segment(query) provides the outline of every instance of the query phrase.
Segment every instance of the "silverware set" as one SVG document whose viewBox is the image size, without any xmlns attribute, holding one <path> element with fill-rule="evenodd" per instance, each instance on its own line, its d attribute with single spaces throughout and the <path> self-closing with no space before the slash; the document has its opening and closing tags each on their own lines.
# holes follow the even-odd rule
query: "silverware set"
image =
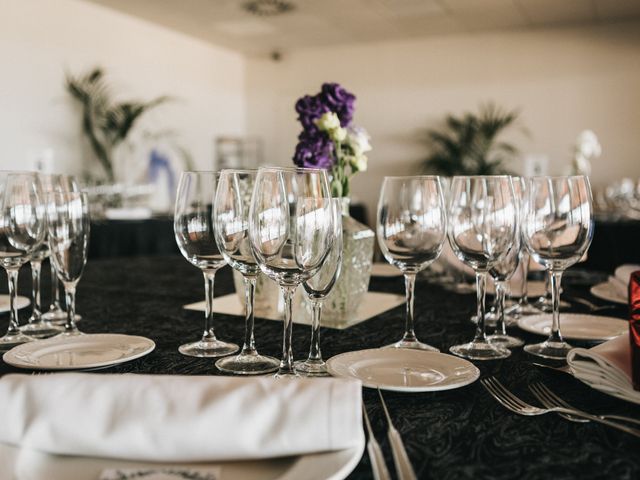
<svg viewBox="0 0 640 480">
<path fill-rule="evenodd" d="M 557 413 L 570 421 L 591 421 L 600 423 L 640 438 L 640 430 L 614 421 L 611 416 L 602 416 L 594 415 L 572 407 L 554 394 L 546 387 L 540 384 L 535 384 L 530 387 L 532 392 L 545 407 L 536 407 L 524 401 L 515 395 L 505 387 L 494 377 L 490 377 L 480 380 L 483 387 L 503 406 L 514 413 L 525 416 L 536 416 L 551 413 Z M 616 419 L 638 424 L 639 422 L 632 418 L 616 416 Z"/>
<path fill-rule="evenodd" d="M 397 478 L 400 480 L 417 480 L 417 476 L 409 459 L 404 443 L 400 434 L 395 427 L 390 416 L 387 406 L 379 388 L 378 391 L 380 399 L 387 421 L 388 428 L 387 435 L 392 451 Z M 381 449 L 372 430 L 370 422 L 365 406 L 362 405 L 368 436 L 367 448 L 372 467 L 374 480 L 388 480 L 390 477 Z"/>
</svg>

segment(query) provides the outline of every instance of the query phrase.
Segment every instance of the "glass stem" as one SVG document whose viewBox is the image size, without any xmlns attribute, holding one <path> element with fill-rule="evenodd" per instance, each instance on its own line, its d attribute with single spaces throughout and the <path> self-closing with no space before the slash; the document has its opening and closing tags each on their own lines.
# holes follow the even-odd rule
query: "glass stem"
<svg viewBox="0 0 640 480">
<path fill-rule="evenodd" d="M 10 317 L 9 326 L 7 331 L 7 335 L 20 335 L 18 317 L 18 312 L 16 303 L 17 285 L 19 269 L 15 268 L 7 269 L 8 285 L 10 297 Z"/>
<path fill-rule="evenodd" d="M 414 330 L 414 296 L 416 273 L 404 273 L 405 283 L 406 305 L 405 331 L 403 341 L 408 342 L 416 342 L 417 340 Z"/>
<path fill-rule="evenodd" d="M 562 343 L 563 340 L 560 329 L 560 290 L 562 271 L 555 271 L 549 270 L 549 279 L 551 286 L 551 292 L 553 309 L 552 326 L 550 335 L 547 341 L 550 342 L 555 342 Z"/>
<path fill-rule="evenodd" d="M 257 280 L 257 276 L 243 276 L 243 281 L 245 288 L 245 337 L 243 346 L 240 355 L 256 355 L 257 353 L 255 346 L 254 333 L 254 306 L 255 292 Z"/>
<path fill-rule="evenodd" d="M 51 301 L 50 310 L 62 310 L 60 299 L 60 291 L 59 282 L 56 271 L 55 267 L 54 262 L 50 260 L 51 280 Z"/>
<path fill-rule="evenodd" d="M 213 325 L 213 309 L 214 289 L 215 271 L 205 270 L 203 272 L 205 288 L 206 309 L 205 310 L 205 326 L 202 338 L 202 341 L 207 342 L 216 340 Z"/>
<path fill-rule="evenodd" d="M 76 288 L 75 284 L 71 283 L 65 283 L 65 297 L 67 313 L 67 319 L 64 329 L 66 334 L 74 334 L 79 332 L 75 323 L 75 314 L 76 308 L 75 304 Z"/>
<path fill-rule="evenodd" d="M 496 299 L 496 308 L 497 320 L 496 333 L 500 335 L 507 335 L 506 329 L 505 316 L 505 304 L 506 290 L 504 281 L 495 281 Z"/>
<path fill-rule="evenodd" d="M 308 360 L 319 362 L 322 361 L 322 357 L 320 347 L 320 323 L 322 311 L 322 300 L 312 299 L 312 316 L 311 335 L 310 350 Z"/>
<path fill-rule="evenodd" d="M 486 280 L 486 271 L 476 271 L 476 277 L 477 309 L 477 327 L 474 342 L 478 342 L 487 343 L 485 327 L 485 302 Z"/>
<path fill-rule="evenodd" d="M 522 274 L 521 285 L 521 295 L 519 303 L 522 306 L 528 305 L 528 284 L 529 262 L 529 254 L 523 253 L 521 261 L 521 270 Z"/>
<path fill-rule="evenodd" d="M 29 320 L 30 323 L 37 323 L 41 321 L 41 303 L 40 289 L 41 267 L 41 261 L 37 260 L 32 260 L 30 264 L 32 275 L 32 300 L 33 304 L 32 309 L 32 314 Z"/>
<path fill-rule="evenodd" d="M 292 330 L 293 298 L 296 290 L 296 286 L 287 285 L 283 285 L 282 288 L 284 300 L 284 318 L 283 341 L 283 348 L 282 359 L 276 376 L 287 375 L 294 375 L 295 371 L 293 365 L 292 342 Z"/>
</svg>

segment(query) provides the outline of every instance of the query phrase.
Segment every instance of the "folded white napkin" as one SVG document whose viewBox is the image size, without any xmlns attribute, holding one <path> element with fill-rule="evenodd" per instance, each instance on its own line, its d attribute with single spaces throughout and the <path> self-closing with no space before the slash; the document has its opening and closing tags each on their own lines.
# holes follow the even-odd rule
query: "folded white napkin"
<svg viewBox="0 0 640 480">
<path fill-rule="evenodd" d="M 634 390 L 631 378 L 631 351 L 629 335 L 626 333 L 613 339 L 589 349 L 577 348 L 571 350 L 567 357 L 567 362 L 572 370 L 575 377 L 581 380 L 594 388 L 635 403 L 640 403 L 640 391 Z"/>
<path fill-rule="evenodd" d="M 36 375 L 6 375 L 0 379 L 0 441 L 57 454 L 171 462 L 258 459 L 344 449 L 356 446 L 362 442 L 361 384 L 356 380 L 334 379 L 292 379 L 134 375 L 106 375 L 83 373 Z"/>
</svg>

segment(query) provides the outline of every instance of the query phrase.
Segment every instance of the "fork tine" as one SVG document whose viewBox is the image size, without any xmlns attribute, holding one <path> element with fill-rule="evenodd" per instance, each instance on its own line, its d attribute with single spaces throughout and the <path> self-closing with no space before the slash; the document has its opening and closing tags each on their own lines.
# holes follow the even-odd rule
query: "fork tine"
<svg viewBox="0 0 640 480">
<path fill-rule="evenodd" d="M 496 379 L 492 377 L 493 382 L 496 386 L 501 392 L 515 403 L 519 409 L 533 408 L 533 407 L 517 397 L 513 394 Z"/>
<path fill-rule="evenodd" d="M 504 400 L 500 394 L 496 392 L 492 384 L 483 379 L 482 378 L 481 383 L 491 396 L 496 400 L 503 406 L 514 413 L 518 413 L 517 408 L 510 403 Z"/>
<path fill-rule="evenodd" d="M 558 405 L 571 409 L 575 409 L 574 407 L 559 397 L 553 392 L 545 385 L 541 383 L 536 384 L 540 391 L 545 393 L 548 398 L 553 401 Z"/>
<path fill-rule="evenodd" d="M 529 386 L 530 390 L 533 394 L 546 408 L 550 408 L 555 406 L 552 401 L 550 401 L 547 397 L 544 392 L 539 389 L 538 384 L 534 384 Z"/>
</svg>

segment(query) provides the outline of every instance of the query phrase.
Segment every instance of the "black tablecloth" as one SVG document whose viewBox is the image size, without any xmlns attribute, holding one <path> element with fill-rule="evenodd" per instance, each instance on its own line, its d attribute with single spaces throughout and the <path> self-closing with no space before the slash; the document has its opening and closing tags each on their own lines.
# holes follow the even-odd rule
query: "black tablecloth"
<svg viewBox="0 0 640 480">
<path fill-rule="evenodd" d="M 538 417 L 519 417 L 501 406 L 477 383 L 456 390 L 421 394 L 384 393 L 392 416 L 405 441 L 408 453 L 420 478 L 456 479 L 507 478 L 545 479 L 554 478 L 640 478 L 640 440 L 600 425 L 571 423 L 552 414 Z M 186 375 L 199 374 L 217 375 L 213 360 L 184 357 L 176 351 L 180 343 L 200 337 L 203 323 L 202 313 L 183 310 L 182 305 L 203 299 L 203 286 L 201 273 L 179 256 L 91 261 L 78 287 L 78 311 L 84 318 L 79 327 L 86 332 L 106 332 L 145 335 L 157 343 L 157 349 L 148 356 L 104 371 Z M 568 401 L 593 412 L 625 414 L 640 417 L 640 407 L 620 401 L 590 389 L 568 375 L 539 369 L 529 363 L 520 348 L 508 360 L 477 363 L 484 375 L 494 374 L 509 388 L 536 403 L 526 387 L 533 382 L 542 381 Z M 458 295 L 420 280 L 416 289 L 417 335 L 445 351 L 450 345 L 471 339 L 474 327 L 468 320 L 474 309 L 474 295 Z M 326 358 L 342 352 L 387 344 L 401 337 L 403 307 L 398 307 L 378 317 L 342 331 L 323 330 L 323 352 Z M 279 357 L 281 350 L 282 324 L 260 319 L 256 324 L 257 345 L 262 352 Z M 375 392 L 365 388 L 364 397 L 374 428 L 390 468 L 393 464 L 386 437 L 384 413 Z M 217 336 L 240 343 L 243 336 L 243 319 L 218 314 L 216 325 Z M 294 353 L 296 358 L 307 356 L 309 327 L 294 325 Z M 372 278 L 371 289 L 400 293 L 404 291 L 401 278 Z M 219 271 L 215 290 L 218 296 L 233 291 L 230 269 Z M 349 479 L 373 478 L 366 453 Z M 585 285 L 565 285 L 565 296 L 587 294 Z M 21 292 L 28 292 L 28 272 L 22 272 Z M 0 375 L 16 370 L 0 362 Z M 538 337 L 518 332 L 527 342 L 538 341 Z M 6 329 L 6 313 L 0 320 L 0 328 Z M 624 315 L 624 308 L 606 312 Z M 48 292 L 48 281 L 46 277 L 43 282 Z"/>
</svg>

